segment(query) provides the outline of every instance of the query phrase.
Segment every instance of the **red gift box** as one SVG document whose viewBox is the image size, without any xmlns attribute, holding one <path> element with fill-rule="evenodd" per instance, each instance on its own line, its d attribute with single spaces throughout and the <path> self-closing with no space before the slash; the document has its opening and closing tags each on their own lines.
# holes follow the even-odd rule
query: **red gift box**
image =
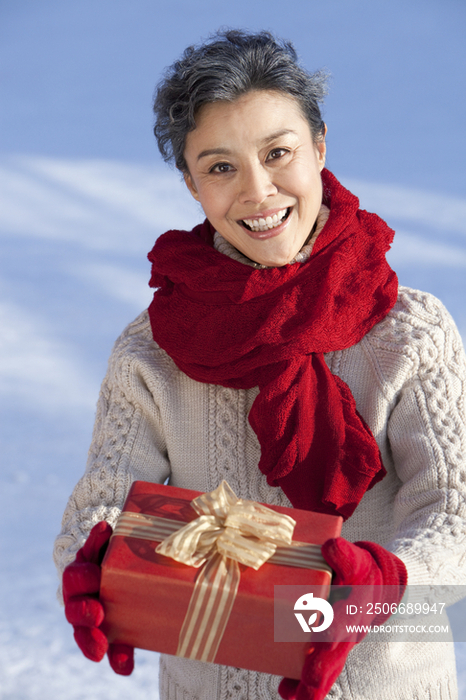
<svg viewBox="0 0 466 700">
<path fill-rule="evenodd" d="M 191 644 L 187 653 L 180 632 L 190 626 L 193 635 L 202 624 L 202 620 L 189 618 L 194 599 L 200 593 L 193 594 L 202 569 L 180 563 L 155 551 L 158 544 L 173 531 L 199 518 L 190 501 L 199 496 L 199 492 L 146 482 L 134 482 L 102 564 L 101 597 L 105 610 L 104 631 L 111 642 L 121 642 L 139 648 L 205 660 Z M 342 518 L 295 509 L 266 505 L 270 510 L 290 516 L 296 521 L 292 543 L 311 543 L 310 564 L 287 563 L 287 553 L 296 549 L 279 547 L 275 555 L 257 570 L 248 566 L 239 565 L 240 575 L 237 591 L 233 596 L 231 613 L 220 624 L 214 658 L 207 659 L 217 663 L 294 678 L 300 677 L 309 639 L 299 642 L 274 642 L 274 585 L 298 585 L 311 587 L 315 595 L 327 599 L 332 576 L 320 553 L 320 547 L 312 547 L 340 534 Z M 147 520 L 155 523 L 156 533 L 147 527 Z M 205 633 L 212 636 L 210 621 Z"/>
</svg>

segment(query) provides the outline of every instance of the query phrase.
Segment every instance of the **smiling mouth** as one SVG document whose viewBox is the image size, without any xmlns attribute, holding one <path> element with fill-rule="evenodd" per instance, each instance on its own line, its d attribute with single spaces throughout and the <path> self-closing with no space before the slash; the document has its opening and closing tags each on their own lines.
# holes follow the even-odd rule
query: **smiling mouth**
<svg viewBox="0 0 466 700">
<path fill-rule="evenodd" d="M 278 212 L 270 217 L 255 219 L 244 219 L 239 222 L 247 229 L 253 232 L 263 232 L 274 229 L 285 221 L 288 217 L 291 211 L 291 207 Z"/>
</svg>

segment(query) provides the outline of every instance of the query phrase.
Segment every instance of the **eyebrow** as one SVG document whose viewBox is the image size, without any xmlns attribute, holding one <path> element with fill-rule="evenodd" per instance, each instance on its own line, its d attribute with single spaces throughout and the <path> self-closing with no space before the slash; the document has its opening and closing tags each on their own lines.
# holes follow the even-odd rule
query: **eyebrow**
<svg viewBox="0 0 466 700">
<path fill-rule="evenodd" d="M 293 130 L 289 129 L 282 129 L 275 132 L 269 136 L 263 139 L 262 143 L 266 144 L 271 142 L 285 135 L 291 134 L 296 135 L 298 134 Z"/>
<path fill-rule="evenodd" d="M 199 161 L 201 158 L 212 155 L 231 155 L 232 153 L 229 149 L 221 147 L 216 148 L 208 149 L 207 149 L 203 151 L 198 155 L 197 160 Z"/>
<path fill-rule="evenodd" d="M 212 155 L 223 155 L 228 156 L 232 155 L 232 151 L 225 147 L 216 147 L 218 148 L 207 149 L 201 152 L 197 157 L 198 161 L 203 158 Z M 296 132 L 290 129 L 282 129 L 277 131 L 262 139 L 261 144 L 266 145 L 271 142 L 285 135 L 291 134 L 296 135 Z"/>
</svg>

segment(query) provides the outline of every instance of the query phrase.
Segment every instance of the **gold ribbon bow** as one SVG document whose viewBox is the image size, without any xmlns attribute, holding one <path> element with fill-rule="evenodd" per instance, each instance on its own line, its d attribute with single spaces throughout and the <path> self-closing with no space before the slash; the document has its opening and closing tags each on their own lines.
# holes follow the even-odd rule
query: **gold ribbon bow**
<svg viewBox="0 0 466 700">
<path fill-rule="evenodd" d="M 225 480 L 211 493 L 202 494 L 190 503 L 200 516 L 165 539 L 156 547 L 156 552 L 189 566 L 201 567 L 180 633 L 177 655 L 204 661 L 214 661 L 220 643 L 234 603 L 240 579 L 239 562 L 258 570 L 275 552 L 278 545 L 290 545 L 296 521 L 286 515 L 278 513 L 256 502 L 239 499 Z"/>
<path fill-rule="evenodd" d="M 290 545 L 296 521 L 286 515 L 278 513 L 256 502 L 239 499 L 226 481 L 222 481 L 219 487 L 210 493 L 203 494 L 191 501 L 191 505 L 200 517 L 189 523 L 167 538 L 155 548 L 157 552 L 189 566 L 200 567 L 216 552 L 228 558 L 258 570 L 275 552 L 278 545 Z"/>
</svg>

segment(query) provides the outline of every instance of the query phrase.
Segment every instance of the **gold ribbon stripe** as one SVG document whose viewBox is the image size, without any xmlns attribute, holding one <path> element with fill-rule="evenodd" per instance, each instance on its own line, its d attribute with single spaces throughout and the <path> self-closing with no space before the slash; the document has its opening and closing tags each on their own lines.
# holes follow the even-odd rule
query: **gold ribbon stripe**
<svg viewBox="0 0 466 700">
<path fill-rule="evenodd" d="M 194 589 L 187 613 L 180 632 L 176 655 L 188 658 L 209 662 L 213 662 L 234 604 L 240 580 L 239 564 L 233 560 L 229 560 L 218 553 L 207 561 L 197 584 Z"/>
</svg>

